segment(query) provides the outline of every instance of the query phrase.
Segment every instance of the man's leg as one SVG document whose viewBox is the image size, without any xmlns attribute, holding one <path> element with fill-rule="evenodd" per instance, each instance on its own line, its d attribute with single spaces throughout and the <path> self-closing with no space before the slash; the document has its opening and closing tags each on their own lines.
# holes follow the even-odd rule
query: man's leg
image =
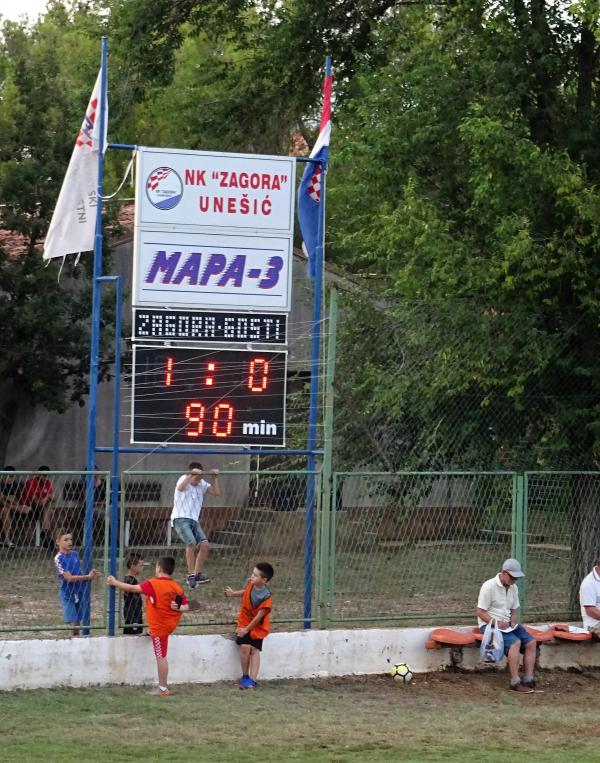
<svg viewBox="0 0 600 763">
<path fill-rule="evenodd" d="M 256 681 L 258 674 L 260 666 L 260 658 L 261 654 L 259 650 L 254 647 L 250 647 L 249 665 L 248 674 L 250 678 L 254 681 Z"/>
<path fill-rule="evenodd" d="M 4 503 L 0 505 L 0 514 L 2 525 L 5 543 L 7 544 L 11 543 L 12 539 L 12 533 L 10 511 L 10 503 Z"/>
<path fill-rule="evenodd" d="M 200 542 L 197 553 L 193 570 L 196 574 L 202 572 L 208 553 L 209 548 L 209 544 L 207 540 Z"/>
<path fill-rule="evenodd" d="M 188 574 L 190 575 L 195 573 L 196 548 L 196 544 L 188 544 L 185 549 L 186 559 Z"/>
<path fill-rule="evenodd" d="M 534 681 L 534 671 L 536 656 L 536 643 L 534 639 L 525 645 L 523 661 L 524 672 L 523 683 L 528 685 L 532 685 Z"/>
<path fill-rule="evenodd" d="M 519 673 L 520 655 L 520 641 L 515 641 L 510 648 L 507 655 L 507 663 L 511 684 L 512 685 L 520 683 Z"/>
</svg>

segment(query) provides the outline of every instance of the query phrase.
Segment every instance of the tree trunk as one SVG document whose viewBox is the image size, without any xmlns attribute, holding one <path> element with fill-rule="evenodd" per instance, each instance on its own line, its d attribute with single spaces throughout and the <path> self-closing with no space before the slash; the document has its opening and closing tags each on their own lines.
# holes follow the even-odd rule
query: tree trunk
<svg viewBox="0 0 600 763">
<path fill-rule="evenodd" d="M 8 446 L 11 434 L 17 415 L 19 399 L 18 388 L 14 380 L 12 379 L 3 382 L 0 386 L 0 399 L 2 402 L 0 405 L 0 470 L 7 462 L 7 456 Z"/>
</svg>

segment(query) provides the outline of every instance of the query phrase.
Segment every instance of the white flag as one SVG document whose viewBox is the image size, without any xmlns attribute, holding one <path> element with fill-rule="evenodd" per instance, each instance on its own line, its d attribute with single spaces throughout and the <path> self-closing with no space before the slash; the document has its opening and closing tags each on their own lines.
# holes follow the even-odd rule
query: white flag
<svg viewBox="0 0 600 763">
<path fill-rule="evenodd" d="M 75 145 L 45 240 L 43 258 L 47 260 L 73 253 L 93 250 L 96 223 L 98 172 L 98 156 L 100 145 L 100 115 L 101 71 L 100 71 L 80 130 Z M 108 119 L 108 109 L 105 103 L 104 135 L 102 142 L 103 149 L 106 150 L 106 127 Z"/>
</svg>

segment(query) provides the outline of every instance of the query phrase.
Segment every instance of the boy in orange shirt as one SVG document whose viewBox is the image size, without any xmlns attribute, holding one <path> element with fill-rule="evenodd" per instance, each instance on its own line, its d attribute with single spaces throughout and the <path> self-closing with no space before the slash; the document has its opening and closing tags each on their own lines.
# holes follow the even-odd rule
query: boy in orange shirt
<svg viewBox="0 0 600 763">
<path fill-rule="evenodd" d="M 263 640 L 270 632 L 270 615 L 272 607 L 272 598 L 271 593 L 266 584 L 270 581 L 274 573 L 273 567 L 268 562 L 261 562 L 255 566 L 245 588 L 240 590 L 234 590 L 228 586 L 223 590 L 226 597 L 241 597 L 242 601 L 240 610 L 237 617 L 236 642 L 240 647 L 240 657 L 242 672 L 242 677 L 239 683 L 240 689 L 251 689 L 256 688 Z"/>
<path fill-rule="evenodd" d="M 118 580 L 113 576 L 108 576 L 107 583 L 129 593 L 140 593 L 146 596 L 146 612 L 149 631 L 152 641 L 157 663 L 158 681 L 158 687 L 151 693 L 162 697 L 171 695 L 167 685 L 168 673 L 167 651 L 168 647 L 168 637 L 175 629 L 180 619 L 182 611 L 189 611 L 189 605 L 182 588 L 172 577 L 175 566 L 175 558 L 168 556 L 159 557 L 155 571 L 156 577 L 136 585 L 124 583 Z"/>
</svg>

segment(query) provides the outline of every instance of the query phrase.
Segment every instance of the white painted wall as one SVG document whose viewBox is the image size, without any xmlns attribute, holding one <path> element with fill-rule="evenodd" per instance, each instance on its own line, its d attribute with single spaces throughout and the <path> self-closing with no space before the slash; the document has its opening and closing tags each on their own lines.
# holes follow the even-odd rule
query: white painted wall
<svg viewBox="0 0 600 763">
<path fill-rule="evenodd" d="M 426 650 L 424 645 L 431 628 L 384 628 L 386 629 L 318 630 L 271 634 L 264 643 L 260 680 L 341 676 L 351 674 L 379 674 L 387 672 L 395 662 L 407 662 L 416 673 L 443 670 L 451 664 L 449 649 Z M 97 637 L 70 639 L 0 641 L 0 690 L 123 684 L 137 685 L 155 683 L 155 661 L 150 640 L 147 636 L 132 637 L 120 636 L 115 638 Z M 170 683 L 205 683 L 236 680 L 240 675 L 238 648 L 234 642 L 218 635 L 174 635 L 169 640 Z M 569 667 L 600 666 L 600 645 L 591 643 L 573 644 L 542 645 L 540 659 L 541 667 Z M 464 648 L 463 668 L 478 668 L 479 649 Z"/>
</svg>

